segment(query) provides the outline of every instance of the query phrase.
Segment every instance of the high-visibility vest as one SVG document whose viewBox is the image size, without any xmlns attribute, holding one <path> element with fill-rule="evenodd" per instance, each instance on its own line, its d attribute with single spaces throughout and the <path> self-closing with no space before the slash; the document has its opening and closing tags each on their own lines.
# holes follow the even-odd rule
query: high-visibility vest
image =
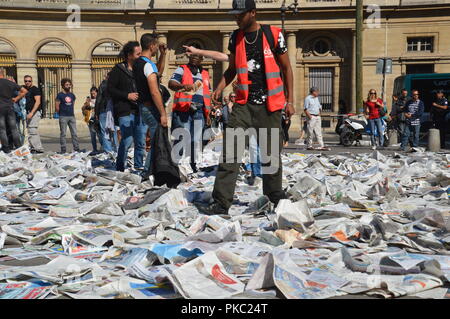
<svg viewBox="0 0 450 319">
<path fill-rule="evenodd" d="M 185 92 L 176 92 L 174 98 L 173 111 L 189 112 L 192 102 L 193 95 L 186 94 Z M 204 107 L 203 111 L 206 118 L 208 116 L 211 108 L 211 94 L 209 84 L 209 74 L 207 70 L 203 69 L 202 71 L 203 91 L 203 97 L 205 109 Z M 194 82 L 192 73 L 187 65 L 181 65 L 184 71 L 182 79 L 182 85 L 189 84 L 193 86 Z"/>
<path fill-rule="evenodd" d="M 284 91 L 284 86 L 279 67 L 264 32 L 263 33 L 263 41 L 264 61 L 268 100 L 267 101 L 267 107 L 270 112 L 278 111 L 284 108 L 286 103 L 286 99 Z M 243 105 L 247 103 L 249 94 L 249 85 L 252 82 L 248 80 L 248 68 L 246 50 L 243 31 L 239 30 L 237 35 L 235 60 L 237 77 L 238 81 L 236 92 L 236 103 Z M 281 29 L 271 26 L 271 31 L 276 42 L 278 40 Z"/>
</svg>

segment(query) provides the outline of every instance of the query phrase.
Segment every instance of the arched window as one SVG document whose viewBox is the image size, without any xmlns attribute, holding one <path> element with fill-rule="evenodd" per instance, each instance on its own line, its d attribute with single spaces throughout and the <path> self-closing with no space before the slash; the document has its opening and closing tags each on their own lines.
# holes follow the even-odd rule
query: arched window
<svg viewBox="0 0 450 319">
<path fill-rule="evenodd" d="M 37 53 L 37 60 L 38 82 L 42 92 L 45 103 L 44 112 L 44 116 L 52 119 L 55 112 L 55 102 L 56 96 L 61 89 L 60 81 L 64 78 L 68 78 L 72 79 L 72 67 L 71 69 L 72 58 L 70 49 L 63 43 L 58 41 L 49 41 L 40 47 Z"/>
<path fill-rule="evenodd" d="M 122 46 L 116 42 L 109 41 L 98 44 L 92 52 L 91 60 L 92 78 L 92 85 L 98 87 L 104 79 L 107 73 L 111 70 L 113 66 L 121 61 L 121 60 L 118 56 Z"/>
<path fill-rule="evenodd" d="M 9 43 L 5 41 L 0 39 L 0 67 L 5 68 L 8 77 L 11 76 L 17 81 L 16 57 L 16 53 L 14 48 Z"/>
<path fill-rule="evenodd" d="M 325 38 L 319 38 L 313 41 L 313 51 L 315 55 L 321 56 L 326 55 L 330 52 L 331 48 L 331 44 L 329 40 Z"/>
</svg>

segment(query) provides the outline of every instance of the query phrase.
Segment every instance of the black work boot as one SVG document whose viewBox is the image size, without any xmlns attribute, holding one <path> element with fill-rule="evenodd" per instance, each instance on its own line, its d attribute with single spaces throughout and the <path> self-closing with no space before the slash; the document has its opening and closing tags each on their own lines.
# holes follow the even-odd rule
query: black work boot
<svg viewBox="0 0 450 319">
<path fill-rule="evenodd" d="M 280 200 L 283 199 L 287 199 L 288 197 L 286 193 L 287 192 L 282 191 L 277 193 L 272 195 L 273 196 L 267 196 L 271 199 L 269 200 L 274 204 L 274 208 L 275 210 L 278 205 Z"/>
<path fill-rule="evenodd" d="M 197 207 L 200 212 L 201 213 L 207 215 L 227 215 L 228 213 L 228 209 L 224 207 L 220 204 L 218 202 L 214 202 L 206 206 L 202 206 L 198 205 Z"/>
<path fill-rule="evenodd" d="M 152 173 L 151 171 L 143 171 L 140 175 L 142 178 L 142 182 L 150 180 L 150 175 L 151 177 Z"/>
<path fill-rule="evenodd" d="M 255 176 L 252 172 L 251 174 L 247 174 L 246 177 L 246 181 L 249 186 L 253 186 L 255 183 Z"/>
</svg>

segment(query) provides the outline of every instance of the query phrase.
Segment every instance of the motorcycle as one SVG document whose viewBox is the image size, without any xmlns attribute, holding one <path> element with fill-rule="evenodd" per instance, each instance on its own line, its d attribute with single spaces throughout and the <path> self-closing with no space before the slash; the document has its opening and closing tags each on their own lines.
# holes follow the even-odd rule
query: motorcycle
<svg viewBox="0 0 450 319">
<path fill-rule="evenodd" d="M 368 121 L 363 115 L 347 114 L 342 116 L 342 123 L 339 128 L 336 128 L 336 132 L 340 135 L 340 143 L 346 147 L 352 146 L 355 143 L 357 147 L 361 145 L 361 141 L 365 135 L 370 137 L 371 133 L 370 126 L 368 125 Z M 389 139 L 387 125 L 385 120 L 383 118 L 382 122 L 383 126 L 384 144 L 383 146 L 385 147 L 389 145 Z M 377 130 L 374 134 L 376 138 L 378 135 Z"/>
</svg>

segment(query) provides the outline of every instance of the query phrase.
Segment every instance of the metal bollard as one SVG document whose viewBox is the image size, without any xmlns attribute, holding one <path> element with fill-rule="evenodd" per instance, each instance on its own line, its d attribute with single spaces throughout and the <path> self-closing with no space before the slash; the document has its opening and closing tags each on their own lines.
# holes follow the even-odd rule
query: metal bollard
<svg viewBox="0 0 450 319">
<path fill-rule="evenodd" d="M 398 135 L 397 130 L 391 130 L 389 133 L 389 146 L 395 145 L 398 144 Z"/>
<path fill-rule="evenodd" d="M 440 133 L 438 129 L 435 129 L 433 128 L 429 130 L 428 145 L 428 151 L 433 152 L 439 152 L 440 150 Z"/>
</svg>

